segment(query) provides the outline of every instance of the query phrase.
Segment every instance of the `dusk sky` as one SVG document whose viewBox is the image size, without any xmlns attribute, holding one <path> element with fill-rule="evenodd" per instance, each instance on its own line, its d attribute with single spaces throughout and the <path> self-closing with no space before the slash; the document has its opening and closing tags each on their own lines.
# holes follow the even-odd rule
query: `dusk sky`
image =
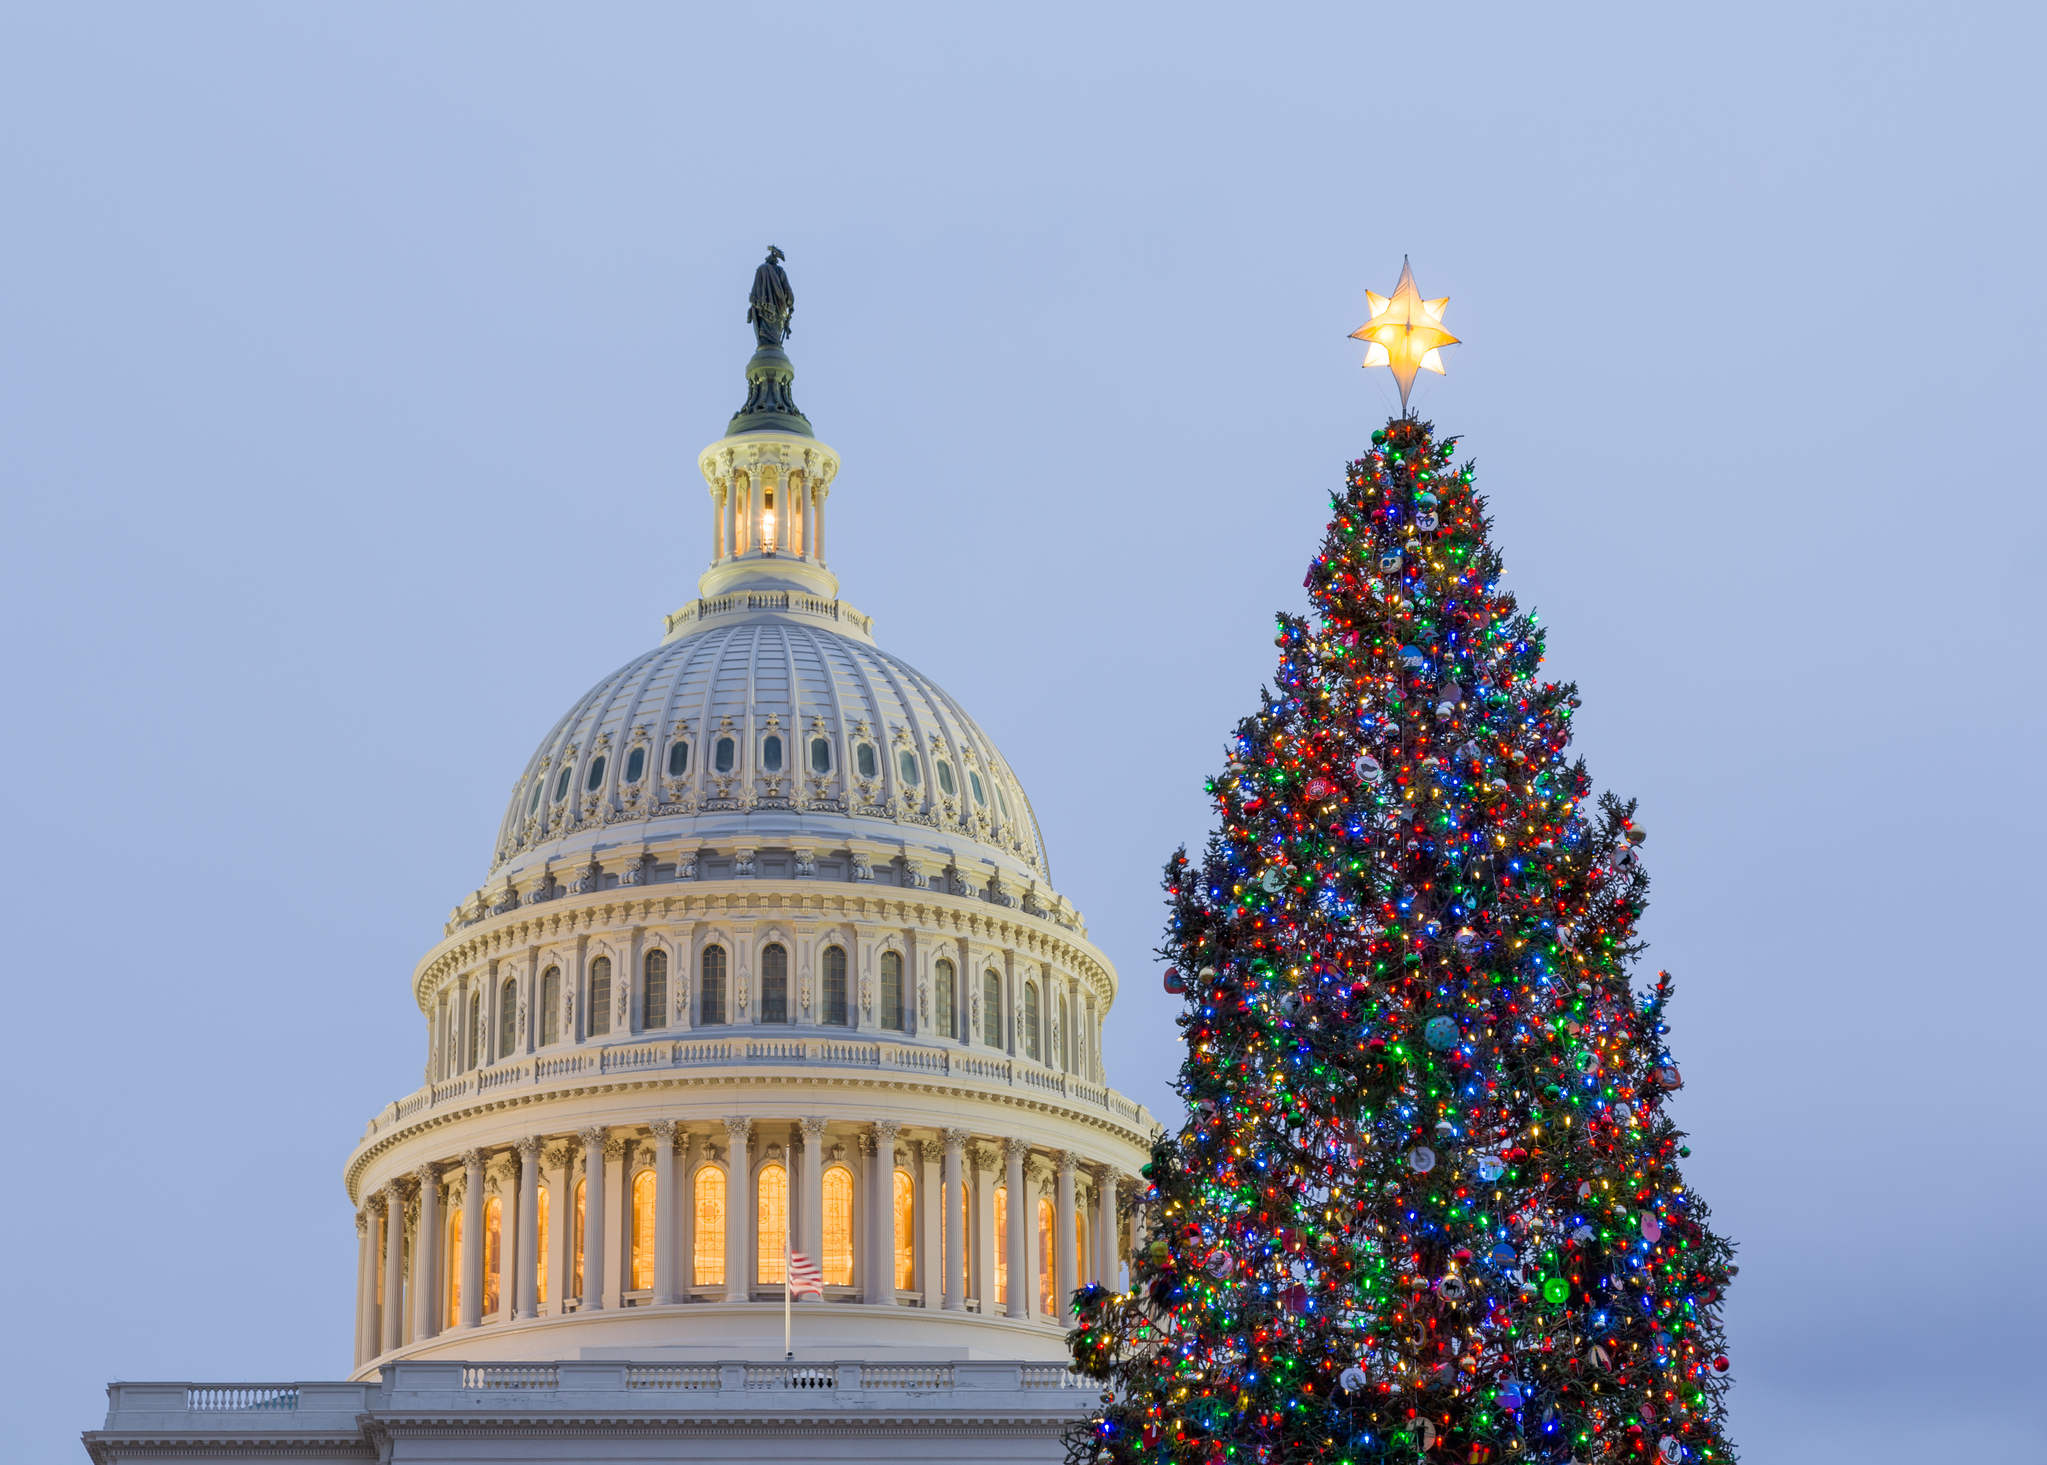
<svg viewBox="0 0 2047 1465">
<path fill-rule="evenodd" d="M 538 740 L 585 689 L 653 643 L 704 567 L 708 502 L 694 462 L 743 399 L 745 290 L 768 243 L 788 254 L 797 401 L 844 462 L 831 500 L 830 561 L 879 640 L 969 708 L 1020 774 L 1048 839 L 1053 877 L 1122 974 L 1106 1048 L 1111 1082 L 1166 1115 L 1180 1050 L 1158 964 L 1161 863 L 1210 825 L 1202 782 L 1274 667 L 1273 612 L 1298 609 L 1333 489 L 1398 399 L 1347 337 L 1407 259 L 1464 342 L 1415 403 L 1476 460 L 1514 592 L 1550 627 L 1550 674 L 1579 684 L 1578 744 L 1599 787 L 1640 799 L 1652 887 L 1643 977 L 1669 968 L 1689 1177 L 1741 1254 L 1729 1310 L 1733 1437 L 1748 1465 L 2044 1459 L 2041 896 L 2043 159 L 2042 12 L 2031 6 L 842 6 L 0 4 L 0 493 L 4 493 L 5 959 L 15 1177 L 0 1222 L 12 1283 L 10 1460 L 79 1462 L 109 1379 L 336 1379 L 349 1369 L 356 1247 L 340 1166 L 370 1115 L 419 1084 L 426 1038 L 407 981 L 453 906 L 483 882 L 503 803 Z"/>
</svg>

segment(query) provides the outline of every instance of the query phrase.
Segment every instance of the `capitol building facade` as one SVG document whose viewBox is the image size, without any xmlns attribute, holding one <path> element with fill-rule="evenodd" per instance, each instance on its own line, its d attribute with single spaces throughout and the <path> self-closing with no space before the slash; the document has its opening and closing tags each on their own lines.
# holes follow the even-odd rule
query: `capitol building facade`
<svg viewBox="0 0 2047 1465">
<path fill-rule="evenodd" d="M 756 281 L 747 403 L 697 462 L 708 490 L 707 569 L 654 648 L 601 679 L 548 730 L 514 781 L 483 884 L 461 901 L 410 977 L 423 1061 L 421 1087 L 370 1118 L 342 1173 L 354 1213 L 357 1287 L 347 1377 L 323 1382 L 115 1383 L 105 1427 L 85 1436 L 94 1460 L 574 1460 L 959 1458 L 1058 1461 L 1065 1426 L 1097 1405 L 1095 1386 L 1067 1369 L 1067 1297 L 1088 1281 L 1120 1286 L 1130 1243 L 1129 1205 L 1156 1126 L 1149 1112 L 1109 1087 L 1100 1037 L 1117 975 L 1058 890 L 1028 795 L 985 731 L 937 684 L 881 649 L 828 566 L 828 507 L 841 464 L 792 401 L 787 280 L 773 254 Z M 792 1252 L 820 1270 L 823 1295 L 784 1299 Z"/>
</svg>

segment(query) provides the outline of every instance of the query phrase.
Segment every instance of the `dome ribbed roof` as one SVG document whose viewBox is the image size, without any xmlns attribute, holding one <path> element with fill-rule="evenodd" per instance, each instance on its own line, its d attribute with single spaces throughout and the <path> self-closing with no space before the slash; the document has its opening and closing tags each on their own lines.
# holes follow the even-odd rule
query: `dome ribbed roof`
<svg viewBox="0 0 2047 1465">
<path fill-rule="evenodd" d="M 907 664 L 857 637 L 772 612 L 727 625 L 711 625 L 657 647 L 603 679 L 565 714 L 532 755 L 515 788 L 499 832 L 492 873 L 519 883 L 545 866 L 602 858 L 605 848 L 691 838 L 725 846 L 845 848 L 848 841 L 880 842 L 936 871 L 956 866 L 976 890 L 998 875 L 997 889 L 1050 899 L 1048 865 L 1030 805 L 992 741 L 949 694 Z"/>
</svg>

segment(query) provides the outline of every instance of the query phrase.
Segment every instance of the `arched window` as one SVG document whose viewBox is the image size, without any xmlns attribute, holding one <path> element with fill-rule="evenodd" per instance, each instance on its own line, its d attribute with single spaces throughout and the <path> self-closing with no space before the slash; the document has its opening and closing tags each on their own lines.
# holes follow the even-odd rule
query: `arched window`
<svg viewBox="0 0 2047 1465">
<path fill-rule="evenodd" d="M 471 994 L 468 1000 L 466 1014 L 465 1070 L 475 1068 L 479 1063 L 481 1039 L 480 1034 L 483 1027 L 482 1008 L 485 995 L 480 989 Z"/>
<path fill-rule="evenodd" d="M 681 777 L 687 773 L 689 754 L 689 743 L 678 737 L 671 743 L 667 763 L 667 771 L 670 777 Z"/>
<path fill-rule="evenodd" d="M 948 797 L 956 797 L 958 792 L 952 768 L 949 762 L 942 759 L 936 761 L 936 771 L 938 783 L 942 792 Z"/>
<path fill-rule="evenodd" d="M 901 780 L 907 787 L 916 788 L 920 782 L 919 764 L 913 750 L 905 749 L 899 753 L 899 765 Z"/>
<path fill-rule="evenodd" d="M 941 958 L 935 963 L 934 994 L 937 1028 L 945 1037 L 954 1038 L 958 1036 L 956 1020 L 956 974 L 954 964 L 948 959 Z"/>
<path fill-rule="evenodd" d="M 443 1328 L 448 1329 L 458 1326 L 461 1315 L 461 1264 L 463 1233 L 463 1208 L 458 1205 L 450 1206 L 447 1227 L 447 1248 L 445 1252 L 446 1295 Z"/>
<path fill-rule="evenodd" d="M 483 1227 L 484 1231 L 482 1316 L 487 1322 L 500 1311 L 501 1301 L 500 1272 L 503 1255 L 502 1242 L 502 1200 L 498 1197 L 488 1197 L 483 1208 Z"/>
<path fill-rule="evenodd" d="M 559 967 L 551 966 L 544 972 L 541 984 L 541 1046 L 552 1045 L 560 1040 L 561 976 Z"/>
<path fill-rule="evenodd" d="M 996 1305 L 1006 1305 L 1009 1299 L 1008 1241 L 1010 1226 L 1010 1211 L 1007 1186 L 1003 1184 L 995 1188 L 993 1198 L 994 1220 L 994 1247 L 995 1299 Z"/>
<path fill-rule="evenodd" d="M 984 975 L 983 1020 L 982 1025 L 985 1046 L 1001 1049 L 1004 1045 L 1001 982 L 1000 975 L 991 968 Z"/>
<path fill-rule="evenodd" d="M 601 754 L 592 760 L 586 780 L 586 790 L 595 791 L 601 786 L 607 761 L 606 756 Z"/>
<path fill-rule="evenodd" d="M 781 772 L 783 761 L 783 744 L 780 736 L 771 734 L 762 741 L 762 766 L 765 772 L 776 773 Z"/>
<path fill-rule="evenodd" d="M 1054 1245 L 1055 1227 L 1054 1207 L 1050 1199 L 1040 1198 L 1037 1209 L 1038 1281 L 1039 1300 L 1038 1305 L 1041 1316 L 1050 1317 L 1056 1312 L 1055 1300 L 1056 1280 Z"/>
<path fill-rule="evenodd" d="M 666 952 L 658 949 L 647 952 L 643 962 L 642 1029 L 666 1028 L 668 1022 L 668 958 Z"/>
<path fill-rule="evenodd" d="M 915 1228 L 914 1181 L 908 1172 L 899 1169 L 894 1171 L 893 1215 L 894 1265 L 894 1287 L 898 1290 L 910 1290 L 914 1285 L 914 1236 Z"/>
<path fill-rule="evenodd" d="M 1040 1026 L 1038 989 L 1035 983 L 1027 982 L 1024 988 L 1024 1046 L 1027 1056 L 1034 1061 L 1040 1058 Z"/>
<path fill-rule="evenodd" d="M 724 1282 L 726 1270 L 726 1207 L 727 1187 L 725 1173 L 716 1165 L 705 1165 L 696 1172 L 693 1280 L 695 1286 L 715 1286 Z"/>
<path fill-rule="evenodd" d="M 786 1168 L 779 1164 L 768 1164 L 761 1169 L 757 1185 L 758 1208 L 756 1274 L 760 1286 L 778 1285 L 784 1281 L 788 1215 L 788 1189 Z"/>
<path fill-rule="evenodd" d="M 645 770 L 646 750 L 644 746 L 636 746 L 629 752 L 623 781 L 629 785 L 639 782 Z"/>
<path fill-rule="evenodd" d="M 587 1006 L 587 1031 L 592 1037 L 609 1034 L 611 1020 L 612 964 L 609 956 L 598 956 L 591 961 L 589 980 L 589 1000 Z"/>
<path fill-rule="evenodd" d="M 985 807 L 986 801 L 983 785 L 980 776 L 976 771 L 968 769 L 968 777 L 974 801 L 977 807 Z"/>
<path fill-rule="evenodd" d="M 855 751 L 857 773 L 864 778 L 873 778 L 878 776 L 878 768 L 875 751 L 872 745 L 864 742 L 856 745 Z"/>
<path fill-rule="evenodd" d="M 586 1210 L 586 1180 L 579 1180 L 574 1190 L 574 1207 L 572 1227 L 572 1251 L 569 1286 L 569 1296 L 580 1299 L 584 1290 L 585 1224 Z"/>
<path fill-rule="evenodd" d="M 823 956 L 822 1021 L 827 1024 L 844 1026 L 847 1022 L 847 961 L 844 949 L 835 945 L 826 949 Z"/>
<path fill-rule="evenodd" d="M 556 788 L 553 796 L 554 802 L 560 803 L 566 796 L 572 783 L 573 772 L 573 765 L 565 763 L 557 780 Z"/>
<path fill-rule="evenodd" d="M 700 957 L 700 1012 L 699 1021 L 700 1025 L 721 1025 L 726 1023 L 726 952 L 722 946 L 713 945 L 705 948 Z"/>
<path fill-rule="evenodd" d="M 824 1283 L 829 1286 L 851 1286 L 853 1282 L 853 1209 L 854 1189 L 852 1173 L 843 1166 L 834 1166 L 826 1170 L 822 1178 L 822 1267 Z"/>
<path fill-rule="evenodd" d="M 1071 1071 L 1070 1050 L 1073 1036 L 1069 1005 L 1066 997 L 1062 995 L 1055 1000 L 1059 1017 L 1058 1021 L 1059 1039 L 1057 1058 L 1061 1071 Z"/>
<path fill-rule="evenodd" d="M 536 1198 L 537 1245 L 536 1259 L 537 1301 L 544 1306 L 549 1300 L 550 1210 L 550 1187 L 543 1185 L 537 1189 Z"/>
<path fill-rule="evenodd" d="M 643 1169 L 633 1177 L 631 1193 L 630 1291 L 650 1290 L 654 1284 L 656 1217 L 656 1179 L 653 1169 Z"/>
<path fill-rule="evenodd" d="M 811 766 L 814 774 L 822 776 L 831 773 L 831 745 L 829 739 L 821 736 L 812 739 L 810 747 L 811 753 Z"/>
<path fill-rule="evenodd" d="M 499 1032 L 498 1055 L 499 1059 L 511 1057 L 517 1045 L 518 991 L 516 979 L 507 979 L 501 986 L 499 997 Z"/>
<path fill-rule="evenodd" d="M 884 951 L 880 958 L 881 994 L 880 1026 L 886 1030 L 904 1031 L 903 988 L 903 968 L 901 955 L 893 951 Z"/>
<path fill-rule="evenodd" d="M 734 739 L 727 737 L 716 740 L 714 752 L 714 767 L 716 772 L 729 775 L 733 770 L 735 761 L 736 747 Z"/>
<path fill-rule="evenodd" d="M 787 1007 L 787 950 L 779 944 L 769 944 L 761 952 L 761 993 L 759 1020 L 764 1023 L 784 1023 L 788 1022 Z"/>
</svg>

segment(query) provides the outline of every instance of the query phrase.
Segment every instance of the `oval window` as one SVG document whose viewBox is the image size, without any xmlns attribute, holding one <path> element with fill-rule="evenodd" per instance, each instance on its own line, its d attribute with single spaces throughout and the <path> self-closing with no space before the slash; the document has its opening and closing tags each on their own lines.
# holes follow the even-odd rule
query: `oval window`
<svg viewBox="0 0 2047 1465">
<path fill-rule="evenodd" d="M 821 775 L 829 773 L 831 768 L 830 749 L 830 741 L 822 736 L 811 740 L 811 763 L 814 773 Z"/>
<path fill-rule="evenodd" d="M 678 739 L 671 746 L 667 764 L 669 776 L 679 777 L 685 774 L 688 766 L 689 746 L 686 742 Z"/>
<path fill-rule="evenodd" d="M 878 772 L 875 751 L 871 744 L 861 743 L 856 746 L 856 765 L 859 775 L 866 778 L 876 777 Z"/>
<path fill-rule="evenodd" d="M 603 779 L 606 762 L 606 758 L 602 754 L 592 761 L 586 783 L 586 789 L 595 790 L 600 787 Z"/>
<path fill-rule="evenodd" d="M 733 769 L 735 757 L 735 744 L 732 738 L 722 738 L 717 741 L 714 756 L 714 766 L 718 773 L 730 773 Z"/>
<path fill-rule="evenodd" d="M 941 760 L 936 763 L 937 780 L 943 793 L 949 797 L 957 796 L 957 787 L 951 767 L 948 762 Z"/>
<path fill-rule="evenodd" d="M 921 779 L 915 754 L 909 750 L 903 750 L 899 756 L 899 766 L 902 780 L 907 786 L 916 787 Z"/>
<path fill-rule="evenodd" d="M 629 754 L 625 772 L 625 782 L 629 784 L 639 782 L 645 770 L 646 752 L 645 747 L 634 747 Z"/>
<path fill-rule="evenodd" d="M 573 769 L 569 766 L 564 766 L 558 779 L 554 795 L 554 801 L 559 802 L 564 799 L 569 789 L 572 779 Z"/>
<path fill-rule="evenodd" d="M 969 769 L 969 781 L 974 800 L 977 806 L 985 806 L 986 802 L 982 782 L 977 772 Z"/>
<path fill-rule="evenodd" d="M 782 769 L 783 753 L 783 745 L 780 736 L 769 735 L 764 741 L 762 747 L 762 763 L 765 770 L 771 773 L 777 773 Z"/>
</svg>

